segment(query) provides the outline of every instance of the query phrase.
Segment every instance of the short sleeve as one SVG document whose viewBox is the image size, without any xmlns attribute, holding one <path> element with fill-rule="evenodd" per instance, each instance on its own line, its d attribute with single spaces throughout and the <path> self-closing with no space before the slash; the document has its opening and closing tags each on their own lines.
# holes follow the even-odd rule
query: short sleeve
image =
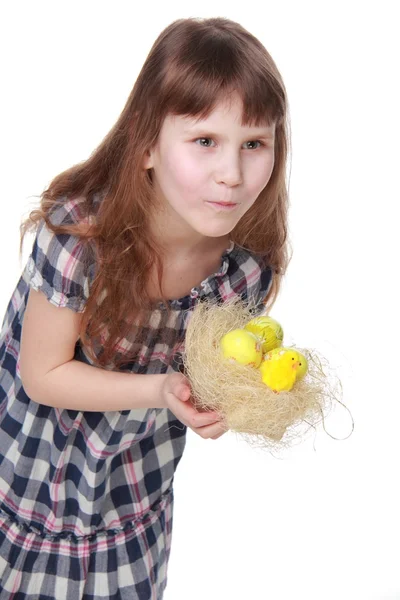
<svg viewBox="0 0 400 600">
<path fill-rule="evenodd" d="M 28 259 L 27 267 L 30 287 L 37 291 L 41 291 L 54 306 L 69 308 L 75 312 L 83 312 L 89 293 L 90 283 L 94 265 L 88 250 L 88 244 L 78 237 L 67 234 L 56 234 L 47 228 L 45 221 L 41 221 L 38 228 L 31 253 Z M 76 201 L 69 201 L 62 205 L 57 207 L 50 216 L 51 223 L 55 225 L 74 224 L 79 222 L 77 218 L 78 212 Z"/>
</svg>

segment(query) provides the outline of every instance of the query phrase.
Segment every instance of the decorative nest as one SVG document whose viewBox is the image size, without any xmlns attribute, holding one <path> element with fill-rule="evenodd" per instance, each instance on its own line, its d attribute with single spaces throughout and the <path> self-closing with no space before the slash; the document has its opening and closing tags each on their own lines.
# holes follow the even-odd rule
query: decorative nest
<svg viewBox="0 0 400 600">
<path fill-rule="evenodd" d="M 235 299 L 221 304 L 202 302 L 195 307 L 188 323 L 183 360 L 186 375 L 191 383 L 194 406 L 200 410 L 211 410 L 219 412 L 226 427 L 239 434 L 252 445 L 272 450 L 292 445 L 297 441 L 301 441 L 306 432 L 324 420 L 334 401 L 341 395 L 341 384 L 337 377 L 332 373 L 327 361 L 316 351 L 295 346 L 308 359 L 308 371 L 305 377 L 294 385 L 291 391 L 277 393 L 272 391 L 263 383 L 259 369 L 232 362 L 223 358 L 220 348 L 220 341 L 223 335 L 231 330 L 242 327 L 254 317 L 252 309 L 240 300 Z"/>
</svg>

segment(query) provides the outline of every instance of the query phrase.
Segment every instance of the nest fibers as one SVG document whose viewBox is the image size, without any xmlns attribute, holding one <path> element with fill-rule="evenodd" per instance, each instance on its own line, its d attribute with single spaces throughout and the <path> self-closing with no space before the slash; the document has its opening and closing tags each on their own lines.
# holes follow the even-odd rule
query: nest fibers
<svg viewBox="0 0 400 600">
<path fill-rule="evenodd" d="M 220 413 L 224 424 L 227 428 L 243 436 L 250 444 L 270 449 L 277 449 L 301 440 L 309 429 L 323 420 L 331 406 L 341 392 L 341 386 L 336 376 L 328 375 L 329 369 L 327 361 L 316 352 L 308 349 L 296 348 L 305 355 L 308 361 L 308 374 L 288 392 L 275 393 L 263 383 L 259 369 L 235 363 L 223 358 L 220 348 L 220 341 L 223 335 L 231 330 L 242 327 L 255 316 L 249 307 L 240 300 L 235 299 L 221 304 L 201 302 L 195 307 L 188 323 L 183 360 L 186 375 L 191 382 L 194 405 L 200 410 L 212 410 Z"/>
</svg>

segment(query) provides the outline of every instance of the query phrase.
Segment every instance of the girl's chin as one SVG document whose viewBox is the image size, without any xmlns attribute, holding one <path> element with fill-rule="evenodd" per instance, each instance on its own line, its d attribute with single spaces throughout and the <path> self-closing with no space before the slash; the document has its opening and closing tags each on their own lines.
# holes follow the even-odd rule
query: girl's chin
<svg viewBox="0 0 400 600">
<path fill-rule="evenodd" d="M 196 229 L 197 233 L 206 237 L 214 238 L 218 238 L 229 235 L 233 229 L 234 227 L 235 226 L 228 227 L 224 226 L 226 227 L 205 227 L 200 229 L 198 228 Z"/>
<path fill-rule="evenodd" d="M 217 219 L 203 219 L 200 221 L 190 223 L 193 230 L 197 232 L 197 233 L 206 237 L 218 238 L 219 237 L 228 236 L 237 225 L 238 219 L 233 219 L 226 216 L 225 218 Z"/>
</svg>

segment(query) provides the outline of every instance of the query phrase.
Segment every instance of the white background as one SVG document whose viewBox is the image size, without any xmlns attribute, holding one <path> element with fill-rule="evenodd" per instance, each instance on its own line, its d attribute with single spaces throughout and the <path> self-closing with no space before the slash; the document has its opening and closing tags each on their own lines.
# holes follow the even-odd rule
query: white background
<svg viewBox="0 0 400 600">
<path fill-rule="evenodd" d="M 279 458 L 257 451 L 230 433 L 215 441 L 204 441 L 189 431 L 187 448 L 175 477 L 175 521 L 166 600 L 298 600 L 400 600 L 399 443 L 399 300 L 397 280 L 399 268 L 397 213 L 399 198 L 400 97 L 398 87 L 400 53 L 396 2 L 287 2 L 235 3 L 223 0 L 195 2 L 171 0 L 167 3 L 42 1 L 2 4 L 1 17 L 1 193 L 0 246 L 1 267 L 0 310 L 4 312 L 30 248 L 31 238 L 27 238 L 22 264 L 18 260 L 19 224 L 53 176 L 88 156 L 115 122 L 155 38 L 174 18 L 224 16 L 236 20 L 258 37 L 272 55 L 285 81 L 290 103 L 293 148 L 290 177 L 290 232 L 294 254 L 280 298 L 271 312 L 298 345 L 319 347 L 335 367 L 344 387 L 343 399 L 355 419 L 355 433 L 345 441 L 333 441 L 322 429 Z M 347 437 L 351 423 L 343 409 L 328 419 L 327 430 L 336 437 Z"/>
</svg>

